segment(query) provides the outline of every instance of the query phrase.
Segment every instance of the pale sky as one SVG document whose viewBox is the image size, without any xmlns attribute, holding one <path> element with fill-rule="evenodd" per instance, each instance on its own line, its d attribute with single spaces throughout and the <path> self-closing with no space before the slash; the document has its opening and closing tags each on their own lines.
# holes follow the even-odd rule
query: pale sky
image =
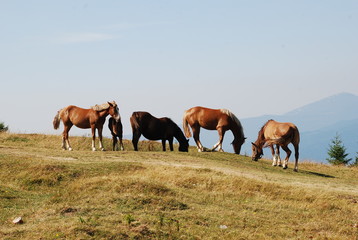
<svg viewBox="0 0 358 240">
<path fill-rule="evenodd" d="M 228 108 L 240 119 L 267 114 L 281 114 L 326 97 L 343 92 L 358 94 L 358 1 L 302 0 L 261 1 L 235 0 L 210 1 L 206 0 L 154 1 L 145 0 L 131 1 L 96 1 L 74 0 L 52 1 L 0 0 L 0 76 L 1 82 L 0 105 L 0 122 L 5 122 L 13 133 L 31 133 L 61 134 L 63 127 L 56 131 L 52 128 L 52 120 L 58 110 L 68 105 L 76 105 L 84 108 L 114 100 L 119 104 L 126 135 L 131 133 L 129 118 L 133 111 L 147 111 L 158 117 L 169 116 L 181 127 L 181 120 L 184 110 L 197 105 L 213 108 Z M 89 134 L 90 130 L 73 130 L 69 133 L 80 135 Z M 109 134 L 106 126 L 105 136 Z"/>
</svg>

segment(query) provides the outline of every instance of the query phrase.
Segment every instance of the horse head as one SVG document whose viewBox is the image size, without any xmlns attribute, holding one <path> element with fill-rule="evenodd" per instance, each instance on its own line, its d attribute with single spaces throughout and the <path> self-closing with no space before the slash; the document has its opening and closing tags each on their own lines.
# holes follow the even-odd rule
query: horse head
<svg viewBox="0 0 358 240">
<path fill-rule="evenodd" d="M 234 150 L 235 154 L 240 154 L 241 148 L 244 143 L 246 138 L 245 137 L 243 138 L 235 138 L 231 144 L 233 145 Z"/>
<path fill-rule="evenodd" d="M 117 123 L 120 119 L 119 109 L 115 101 L 111 102 L 106 102 L 109 104 L 109 108 L 108 111 L 111 116 L 116 120 Z"/>
<path fill-rule="evenodd" d="M 258 146 L 258 145 L 252 142 L 252 160 L 256 161 L 262 157 L 263 155 L 263 148 Z"/>
<path fill-rule="evenodd" d="M 190 140 L 186 139 L 180 142 L 179 143 L 179 151 L 184 152 L 188 152 L 189 145 L 189 141 Z"/>
</svg>

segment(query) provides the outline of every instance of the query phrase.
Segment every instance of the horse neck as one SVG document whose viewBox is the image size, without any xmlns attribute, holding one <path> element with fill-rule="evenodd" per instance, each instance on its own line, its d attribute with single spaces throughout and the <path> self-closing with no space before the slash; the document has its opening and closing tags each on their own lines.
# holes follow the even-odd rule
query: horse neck
<svg viewBox="0 0 358 240">
<path fill-rule="evenodd" d="M 178 141 L 180 143 L 186 141 L 186 139 L 183 133 L 179 127 L 177 125 L 176 128 L 174 132 L 174 136 Z"/>
<path fill-rule="evenodd" d="M 259 131 L 257 140 L 255 142 L 256 145 L 261 148 L 263 147 L 266 141 L 264 134 L 265 127 L 266 126 L 262 127 L 263 128 Z"/>
<path fill-rule="evenodd" d="M 242 126 L 237 124 L 238 123 L 234 122 L 232 128 L 231 126 L 231 130 L 233 134 L 235 139 L 238 139 L 243 140 L 245 138 L 244 135 Z"/>
<path fill-rule="evenodd" d="M 107 110 L 109 109 L 98 112 L 100 118 L 106 118 L 109 114 L 109 110 Z"/>
</svg>

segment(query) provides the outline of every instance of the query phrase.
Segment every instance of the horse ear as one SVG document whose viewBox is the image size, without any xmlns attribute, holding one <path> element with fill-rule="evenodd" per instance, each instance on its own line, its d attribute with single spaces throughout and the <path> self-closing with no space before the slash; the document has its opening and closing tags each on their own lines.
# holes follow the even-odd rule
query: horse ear
<svg viewBox="0 0 358 240">
<path fill-rule="evenodd" d="M 255 143 L 251 142 L 253 146 L 257 147 L 257 145 Z"/>
<path fill-rule="evenodd" d="M 108 104 L 112 107 L 113 107 L 113 103 L 107 101 Z"/>
</svg>

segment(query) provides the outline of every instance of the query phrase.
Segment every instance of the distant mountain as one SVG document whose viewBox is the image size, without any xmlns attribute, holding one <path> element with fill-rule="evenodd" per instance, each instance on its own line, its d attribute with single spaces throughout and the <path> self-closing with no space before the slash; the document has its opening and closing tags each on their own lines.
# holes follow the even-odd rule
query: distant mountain
<svg viewBox="0 0 358 240">
<path fill-rule="evenodd" d="M 302 131 L 308 131 L 315 130 L 326 127 L 332 125 L 341 121 L 345 121 L 349 120 L 358 119 L 358 113 L 357 109 L 358 105 L 358 96 L 348 93 L 342 93 L 340 94 L 325 98 L 321 100 L 307 105 L 287 113 L 283 116 L 290 119 L 296 119 L 298 120 L 297 124 L 299 124 Z"/>
<path fill-rule="evenodd" d="M 354 158 L 357 154 L 358 150 L 358 96 L 348 93 L 341 93 L 301 107 L 282 115 L 266 115 L 252 118 L 240 119 L 243 126 L 245 135 L 247 139 L 242 149 L 242 154 L 251 155 L 251 142 L 255 141 L 259 130 L 265 124 L 267 120 L 272 119 L 283 122 L 292 122 L 296 124 L 299 129 L 301 134 L 300 155 L 300 159 L 305 160 L 310 160 L 320 162 L 326 162 L 327 154 L 327 150 L 332 139 L 338 132 L 346 148 L 350 158 Z M 204 145 L 209 146 L 214 144 L 218 139 L 217 133 L 213 134 L 208 131 L 203 131 L 201 138 Z M 233 138 L 231 133 L 228 132 L 225 137 L 224 144 L 224 150 L 232 152 L 232 147 L 229 145 Z M 265 156 L 271 158 L 270 151 L 268 149 L 264 150 Z"/>
<path fill-rule="evenodd" d="M 336 134 L 338 134 L 347 150 L 347 153 L 349 153 L 348 157 L 353 159 L 357 156 L 358 148 L 358 119 L 353 119 L 355 120 L 340 121 L 335 124 L 322 128 L 318 130 L 307 132 L 303 132 L 301 135 L 301 142 L 300 149 L 301 159 L 311 160 L 318 162 L 326 162 L 326 158 L 328 157 L 327 152 L 332 140 Z"/>
</svg>

